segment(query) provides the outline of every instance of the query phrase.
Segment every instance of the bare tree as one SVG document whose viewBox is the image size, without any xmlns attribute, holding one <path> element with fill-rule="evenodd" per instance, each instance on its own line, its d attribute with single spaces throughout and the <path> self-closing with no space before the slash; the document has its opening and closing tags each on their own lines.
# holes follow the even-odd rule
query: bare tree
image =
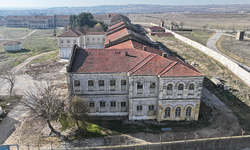
<svg viewBox="0 0 250 150">
<path fill-rule="evenodd" d="M 4 84 L 8 84 L 10 85 L 9 94 L 11 97 L 13 90 L 14 86 L 16 82 L 16 75 L 11 71 L 1 71 L 0 78 L 2 79 L 1 83 Z"/>
<path fill-rule="evenodd" d="M 208 26 L 207 24 L 206 24 L 202 26 L 203 28 L 203 33 L 205 31 Z"/>
<path fill-rule="evenodd" d="M 55 133 L 58 137 L 68 140 L 65 136 L 61 135 L 61 133 L 55 130 L 53 126 L 51 125 L 51 121 L 55 121 L 59 119 L 60 114 L 64 112 L 65 106 L 65 100 L 66 100 L 65 96 L 61 96 L 60 89 L 58 85 L 53 85 L 53 83 L 49 82 L 45 83 L 35 83 L 33 84 L 27 89 L 21 102 L 27 107 L 31 110 L 31 114 L 41 118 L 45 121 L 46 121 L 51 131 L 51 133 Z"/>
<path fill-rule="evenodd" d="M 182 31 L 183 27 L 185 24 L 184 22 L 180 22 L 179 27 L 180 25 Z"/>
</svg>

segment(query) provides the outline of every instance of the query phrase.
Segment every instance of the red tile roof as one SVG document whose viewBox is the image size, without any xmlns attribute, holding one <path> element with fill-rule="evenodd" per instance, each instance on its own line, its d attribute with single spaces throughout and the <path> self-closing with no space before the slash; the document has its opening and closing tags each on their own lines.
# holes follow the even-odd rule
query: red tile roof
<svg viewBox="0 0 250 150">
<path fill-rule="evenodd" d="M 105 49 L 126 49 L 124 48 L 131 49 L 133 48 L 139 50 L 144 50 L 144 46 L 146 46 L 146 51 L 149 52 L 160 55 L 160 57 L 163 53 L 163 51 L 157 47 L 153 47 L 148 45 L 143 44 L 139 42 L 131 40 L 130 40 L 123 42 L 107 48 Z"/>
<path fill-rule="evenodd" d="M 55 17 L 52 15 L 48 16 L 50 15 L 46 16 L 35 16 L 35 18 L 31 18 L 36 20 L 39 19 L 37 20 L 42 19 L 53 19 Z"/>
<path fill-rule="evenodd" d="M 111 42 L 116 40 L 129 34 L 128 30 L 125 28 L 116 32 L 106 36 L 106 39 L 105 44 L 108 44 L 110 40 Z"/>
<path fill-rule="evenodd" d="M 121 21 L 117 23 L 116 24 L 109 26 L 108 31 L 110 31 L 124 24 L 124 23 L 125 22 Z"/>
<path fill-rule="evenodd" d="M 7 15 L 6 20 L 14 20 L 19 19 L 26 20 L 36 17 L 34 16 L 8 16 Z"/>
<path fill-rule="evenodd" d="M 108 49 L 110 50 L 104 49 L 81 49 L 79 48 L 74 50 L 75 51 L 74 55 L 72 59 L 73 61 L 69 72 L 86 73 L 113 73 L 118 72 L 116 73 L 128 72 L 132 75 L 150 75 L 171 76 L 205 76 L 190 65 L 183 62 L 177 58 L 171 57 L 170 59 L 154 54 L 144 51 L 133 49 Z M 128 55 L 125 54 L 127 50 Z"/>
<path fill-rule="evenodd" d="M 86 34 L 83 33 L 83 32 L 77 29 L 72 29 L 58 36 L 59 37 L 78 37 Z"/>
<path fill-rule="evenodd" d="M 69 19 L 70 17 L 70 15 L 56 15 L 55 18 L 64 18 Z"/>
</svg>

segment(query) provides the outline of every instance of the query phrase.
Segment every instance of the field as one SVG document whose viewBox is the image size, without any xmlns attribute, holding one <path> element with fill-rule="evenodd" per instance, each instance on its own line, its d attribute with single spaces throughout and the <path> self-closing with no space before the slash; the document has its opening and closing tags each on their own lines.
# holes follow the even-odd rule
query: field
<svg viewBox="0 0 250 150">
<path fill-rule="evenodd" d="M 218 41 L 216 46 L 218 47 L 220 51 L 234 59 L 238 61 L 239 62 L 243 63 L 245 65 L 250 66 L 250 58 L 249 60 L 250 54 L 250 40 L 248 37 L 246 40 L 246 37 L 243 41 L 239 41 L 235 39 L 237 38 L 230 36 L 222 36 L 220 40 Z"/>
<path fill-rule="evenodd" d="M 34 30 L 27 28 L 13 28 L 3 27 L 4 26 L 0 27 L 0 39 L 1 37 L 4 38 L 8 39 L 19 38 L 27 35 Z"/>
<path fill-rule="evenodd" d="M 237 30 L 250 29 L 250 21 L 249 23 L 250 15 L 248 14 L 197 14 L 188 14 L 168 13 L 164 13 L 160 14 L 129 14 L 128 16 L 132 22 L 153 22 L 157 24 L 159 24 L 162 19 L 165 22 L 165 26 L 170 25 L 172 21 L 176 21 L 177 23 L 184 22 L 184 26 L 187 27 L 194 27 L 203 29 L 203 25 L 208 25 L 208 28 L 212 29 L 223 30 L 227 30 L 225 29 L 232 30 Z"/>
<path fill-rule="evenodd" d="M 50 29 L 52 30 L 39 30 L 37 31 L 29 37 L 24 39 L 14 39 L 21 42 L 22 42 L 22 50 L 18 52 L 5 52 L 2 45 L 10 40 L 0 40 L 0 70 L 3 65 L 9 69 L 15 67 L 29 57 L 42 53 L 50 51 L 54 51 L 58 50 L 57 39 L 56 40 L 53 36 L 52 38 L 53 32 L 54 30 Z M 23 37 L 24 31 L 27 29 L 15 28 L 10 28 L 12 29 L 7 28 L 8 30 L 12 30 L 16 32 L 15 37 L 11 36 L 13 38 L 18 38 L 22 35 Z M 62 33 L 62 30 L 57 30 L 57 33 L 60 34 Z M 2 27 L 2 31 L 7 29 Z"/>
</svg>

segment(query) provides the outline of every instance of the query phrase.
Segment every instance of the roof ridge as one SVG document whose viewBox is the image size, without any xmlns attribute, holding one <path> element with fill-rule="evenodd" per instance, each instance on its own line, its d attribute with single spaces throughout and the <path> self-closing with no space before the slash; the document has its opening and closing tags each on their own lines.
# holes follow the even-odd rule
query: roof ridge
<svg viewBox="0 0 250 150">
<path fill-rule="evenodd" d="M 147 57 L 137 64 L 134 68 L 129 71 L 130 73 L 131 74 L 132 74 L 137 71 L 151 60 L 156 56 L 158 55 L 155 54 L 149 54 Z"/>
<path fill-rule="evenodd" d="M 178 63 L 173 61 L 168 65 L 168 66 L 159 73 L 159 76 L 161 76 L 168 71 L 174 66 Z"/>
<path fill-rule="evenodd" d="M 75 30 L 78 30 L 76 29 L 72 29 L 72 31 L 75 35 L 79 36 Z"/>
</svg>

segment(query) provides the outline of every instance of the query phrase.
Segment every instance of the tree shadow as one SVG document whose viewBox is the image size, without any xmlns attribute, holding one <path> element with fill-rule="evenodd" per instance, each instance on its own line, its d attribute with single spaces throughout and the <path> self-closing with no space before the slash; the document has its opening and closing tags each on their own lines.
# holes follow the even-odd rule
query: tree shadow
<svg viewBox="0 0 250 150">
<path fill-rule="evenodd" d="M 11 135 L 15 130 L 17 128 L 14 126 L 20 122 L 8 116 L 6 116 L 0 123 L 0 134 L 1 132 L 0 140 L 0 144 L 3 144 Z"/>
<path fill-rule="evenodd" d="M 32 51 L 28 49 L 22 49 L 18 51 L 8 51 L 8 53 L 14 53 L 12 54 L 20 53 L 24 53 Z"/>
</svg>

